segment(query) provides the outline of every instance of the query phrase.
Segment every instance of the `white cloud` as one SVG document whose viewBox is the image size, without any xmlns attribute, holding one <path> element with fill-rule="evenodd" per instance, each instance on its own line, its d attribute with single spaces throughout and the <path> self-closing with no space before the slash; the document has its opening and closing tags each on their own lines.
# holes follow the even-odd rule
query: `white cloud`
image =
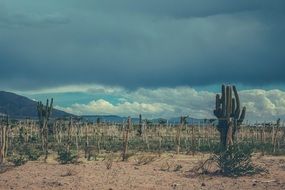
<svg viewBox="0 0 285 190">
<path fill-rule="evenodd" d="M 73 90 L 76 92 L 81 92 L 97 94 L 97 90 L 94 89 L 101 89 L 107 95 L 115 96 L 118 103 L 112 103 L 103 98 L 101 99 L 91 101 L 86 104 L 74 103 L 73 105 L 66 107 L 56 107 L 71 113 L 82 115 L 83 114 L 115 114 L 127 116 L 137 116 L 142 113 L 146 117 L 164 117 L 169 118 L 174 116 L 187 115 L 198 118 L 208 118 L 213 117 L 212 112 L 214 104 L 214 93 L 205 91 L 196 91 L 195 89 L 188 87 L 166 88 L 148 89 L 142 88 L 132 91 L 117 87 L 94 86 L 90 85 L 91 86 L 72 86 L 54 89 L 49 90 L 49 89 L 42 90 L 41 92 L 62 92 L 67 91 L 69 94 Z"/>
<path fill-rule="evenodd" d="M 240 94 L 241 100 L 247 108 L 247 119 L 252 121 L 257 120 L 262 121 L 275 120 L 280 117 L 285 119 L 285 92 L 280 90 L 268 90 L 252 89 L 254 90 L 249 90 L 241 91 Z"/>
<path fill-rule="evenodd" d="M 50 88 L 45 88 L 33 90 L 25 91 L 25 92 L 13 90 L 15 93 L 20 93 L 30 95 L 43 94 L 62 93 L 72 93 L 76 92 L 95 93 L 113 93 L 118 92 L 116 93 L 123 91 L 123 88 L 115 86 L 106 86 L 94 84 L 90 85 L 86 84 L 79 84 L 77 85 L 71 85 L 61 86 Z"/>
<path fill-rule="evenodd" d="M 74 103 L 73 105 L 66 107 L 56 107 L 75 114 L 114 114 L 128 116 L 137 116 L 142 113 L 145 117 L 164 117 L 168 118 L 183 115 L 190 115 L 191 117 L 202 118 L 214 118 L 213 111 L 215 104 L 215 93 L 206 91 L 198 91 L 189 87 L 164 88 L 150 89 L 142 88 L 132 91 L 116 87 L 115 88 L 102 86 L 98 87 L 86 86 L 82 88 L 79 86 L 73 89 L 78 89 L 82 92 L 90 93 L 95 95 L 98 89 L 104 89 L 105 94 L 110 95 L 115 97 L 118 103 L 112 103 L 106 100 L 102 96 L 102 99 L 94 100 L 86 104 Z M 239 92 L 242 105 L 247 107 L 246 120 L 253 121 L 275 121 L 278 117 L 285 118 L 285 92 L 278 90 L 269 90 L 253 89 L 251 90 L 244 90 Z M 72 88 L 67 88 L 69 93 Z M 62 92 L 63 90 L 58 90 Z"/>
<path fill-rule="evenodd" d="M 174 110 L 173 106 L 161 103 L 155 103 L 151 104 L 147 103 L 129 102 L 126 102 L 117 104 L 113 104 L 103 99 L 99 99 L 99 100 L 89 102 L 88 104 L 77 104 L 79 103 L 74 104 L 69 107 L 64 108 L 57 106 L 58 109 L 61 109 L 66 111 L 69 112 L 80 115 L 87 114 L 110 114 L 125 115 L 138 116 L 140 113 L 150 117 L 154 115 L 163 114 L 163 116 L 168 116 L 162 113 L 164 112 L 168 114 L 169 114 L 175 111 Z"/>
<path fill-rule="evenodd" d="M 100 99 L 95 99 L 85 104 L 78 102 L 66 107 L 57 106 L 57 108 L 72 113 L 80 115 L 85 114 L 114 114 L 128 116 L 137 116 L 142 113 L 145 117 L 165 117 L 167 118 L 175 116 L 186 115 L 197 118 L 214 118 L 213 111 L 215 104 L 215 93 L 207 91 L 198 91 L 192 88 L 186 86 L 173 88 L 158 88 L 154 89 L 140 88 L 136 90 L 129 90 L 119 87 L 115 87 L 99 85 L 74 85 L 72 86 L 68 86 L 27 92 L 31 94 L 52 93 L 66 93 L 79 92 L 94 95 L 102 94 L 110 96 L 114 98 L 114 101 L 110 102 L 103 95 Z M 274 121 L 278 118 L 285 118 L 285 92 L 280 90 L 271 90 L 254 89 L 238 91 L 239 93 L 242 105 L 247 107 L 246 120 L 253 121 Z"/>
</svg>

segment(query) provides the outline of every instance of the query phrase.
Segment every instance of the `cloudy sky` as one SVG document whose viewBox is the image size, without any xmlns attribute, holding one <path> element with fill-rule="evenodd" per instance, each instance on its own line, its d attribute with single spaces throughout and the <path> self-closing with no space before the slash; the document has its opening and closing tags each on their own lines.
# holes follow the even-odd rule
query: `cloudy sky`
<svg viewBox="0 0 285 190">
<path fill-rule="evenodd" d="M 242 0 L 236 1 L 224 0 L 85 0 L 0 0 L 0 89 L 19 93 L 37 100 L 43 100 L 48 97 L 54 97 L 57 107 L 76 114 L 113 114 L 137 116 L 140 112 L 147 117 L 168 117 L 186 114 L 199 118 L 214 117 L 212 113 L 216 93 L 220 91 L 220 83 L 235 84 L 240 91 L 242 103 L 248 107 L 247 120 L 274 120 L 278 117 L 285 117 L 285 8 L 285 0 Z"/>
</svg>

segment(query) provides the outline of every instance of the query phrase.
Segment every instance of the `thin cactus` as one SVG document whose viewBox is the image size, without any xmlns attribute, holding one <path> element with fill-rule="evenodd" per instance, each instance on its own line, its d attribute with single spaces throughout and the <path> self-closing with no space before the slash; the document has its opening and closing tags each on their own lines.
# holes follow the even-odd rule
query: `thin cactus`
<svg viewBox="0 0 285 190">
<path fill-rule="evenodd" d="M 143 124 L 142 120 L 142 116 L 140 113 L 139 118 L 139 125 L 138 132 L 138 136 L 142 136 L 143 130 Z"/>
<path fill-rule="evenodd" d="M 181 131 L 184 126 L 187 122 L 187 120 L 186 122 L 188 116 L 181 116 L 180 119 L 180 123 L 177 127 L 176 132 L 176 154 L 180 154 L 180 150 L 181 146 L 180 148 L 181 142 Z"/>
<path fill-rule="evenodd" d="M 1 130 L 0 133 L 1 131 L 0 142 L 0 165 L 4 163 L 5 161 L 5 157 L 7 153 L 8 138 L 7 131 L 9 124 L 9 118 L 7 114 L 6 119 L 6 123 L 3 123 L 5 124 L 1 126 Z"/>
<path fill-rule="evenodd" d="M 43 102 L 38 102 L 37 107 L 39 122 L 40 129 L 41 133 L 42 143 L 42 148 L 45 153 L 45 161 L 47 160 L 48 152 L 48 122 L 52 112 L 53 106 L 53 100 L 52 98 L 50 103 L 49 105 L 49 100 L 47 99 L 45 107 L 42 103 Z"/>
<path fill-rule="evenodd" d="M 219 93 L 216 96 L 216 107 L 214 111 L 214 115 L 218 118 L 218 130 L 221 134 L 220 138 L 221 144 L 225 147 L 228 145 L 232 145 L 234 140 L 234 139 L 237 129 L 242 123 L 245 117 L 246 109 L 244 106 L 241 112 L 240 105 L 240 100 L 235 86 L 227 85 L 222 85 L 222 92 L 221 97 Z"/>
<path fill-rule="evenodd" d="M 273 153 L 276 153 L 277 137 L 280 127 L 280 118 L 277 119 L 279 120 L 277 120 L 275 129 L 273 133 Z"/>
</svg>

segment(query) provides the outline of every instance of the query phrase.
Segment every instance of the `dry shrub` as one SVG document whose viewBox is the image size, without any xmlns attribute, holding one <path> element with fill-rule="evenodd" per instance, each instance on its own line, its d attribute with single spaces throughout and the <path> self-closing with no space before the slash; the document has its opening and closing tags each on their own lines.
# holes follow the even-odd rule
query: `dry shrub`
<svg viewBox="0 0 285 190">
<path fill-rule="evenodd" d="M 193 167 L 189 172 L 189 177 L 190 175 L 193 176 L 191 175 L 197 176 L 195 175 L 211 174 L 216 173 L 214 172 L 218 171 L 218 167 L 216 161 L 215 163 L 214 157 L 211 156 L 210 158 L 204 161 L 199 161 L 198 164 Z"/>
<path fill-rule="evenodd" d="M 108 170 L 112 168 L 113 163 L 114 159 L 114 153 L 111 153 L 107 155 L 104 160 L 105 160 L 106 169 Z"/>
<path fill-rule="evenodd" d="M 121 156 L 123 159 L 123 161 L 127 161 L 132 157 L 137 154 L 135 153 L 137 152 L 128 152 L 128 154 L 127 152 L 124 156 L 122 152 Z"/>
<path fill-rule="evenodd" d="M 167 160 L 161 165 L 160 170 L 163 171 L 171 171 L 171 167 L 172 169 L 174 167 L 174 163 L 168 160 Z"/>
<path fill-rule="evenodd" d="M 183 168 L 182 165 L 178 164 L 173 163 L 175 162 L 166 161 L 161 165 L 160 170 L 162 171 L 173 172 L 177 172 L 179 171 Z"/>
<path fill-rule="evenodd" d="M 71 169 L 67 169 L 67 171 L 59 176 L 64 177 L 66 177 L 76 175 L 76 172 L 75 171 Z"/>
<path fill-rule="evenodd" d="M 136 156 L 136 158 L 134 159 L 136 163 L 136 165 L 146 165 L 156 160 L 157 158 L 157 156 L 153 155 L 147 155 L 144 154 Z"/>
<path fill-rule="evenodd" d="M 236 144 L 229 147 L 224 151 L 221 151 L 216 153 L 204 162 L 201 162 L 191 170 L 189 171 L 193 174 L 219 174 L 225 176 L 235 177 L 238 176 L 251 175 L 263 172 L 267 172 L 267 170 L 258 166 L 254 165 L 251 160 L 253 151 L 250 147 L 242 145 L 243 144 Z"/>
<path fill-rule="evenodd" d="M 173 171 L 176 172 L 180 171 L 183 167 L 181 166 L 183 165 L 177 164 L 174 169 Z"/>
</svg>

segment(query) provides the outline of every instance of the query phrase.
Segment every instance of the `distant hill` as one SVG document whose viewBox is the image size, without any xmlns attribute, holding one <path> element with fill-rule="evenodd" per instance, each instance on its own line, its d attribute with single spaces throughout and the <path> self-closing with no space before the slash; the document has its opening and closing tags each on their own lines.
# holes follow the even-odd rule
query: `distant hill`
<svg viewBox="0 0 285 190">
<path fill-rule="evenodd" d="M 100 122 L 118 123 L 122 123 L 127 121 L 127 117 L 125 117 L 114 115 L 82 115 L 84 116 L 80 116 L 84 119 L 91 122 L 97 122 L 98 117 L 100 120 Z M 167 120 L 168 119 L 161 118 L 149 119 L 148 121 L 152 122 L 152 123 L 156 124 L 163 120 L 166 122 L 168 122 L 170 124 L 179 124 L 180 122 L 180 117 L 175 117 Z M 187 123 L 190 124 L 204 124 L 202 123 L 208 124 L 214 121 L 199 119 L 189 117 L 188 119 L 187 117 Z M 137 124 L 139 123 L 139 118 L 132 118 L 132 123 Z M 143 118 L 143 120 L 145 119 L 147 118 Z"/>
<path fill-rule="evenodd" d="M 84 115 L 80 117 L 85 118 L 83 119 L 87 120 L 91 122 L 97 122 L 97 121 L 99 118 L 100 122 L 104 122 L 117 123 L 122 123 L 127 121 L 128 117 L 123 117 L 115 115 Z M 134 123 L 138 123 L 139 119 L 137 118 L 132 118 L 132 122 Z"/>
<path fill-rule="evenodd" d="M 3 91 L 0 91 L 0 115 L 7 114 L 11 117 L 19 119 L 28 117 L 32 118 L 36 118 L 37 116 L 37 102 L 30 99 L 26 97 L 18 95 L 17 94 Z M 56 117 L 71 116 L 71 114 L 55 109 L 54 110 L 53 108 L 52 117 Z"/>
</svg>

